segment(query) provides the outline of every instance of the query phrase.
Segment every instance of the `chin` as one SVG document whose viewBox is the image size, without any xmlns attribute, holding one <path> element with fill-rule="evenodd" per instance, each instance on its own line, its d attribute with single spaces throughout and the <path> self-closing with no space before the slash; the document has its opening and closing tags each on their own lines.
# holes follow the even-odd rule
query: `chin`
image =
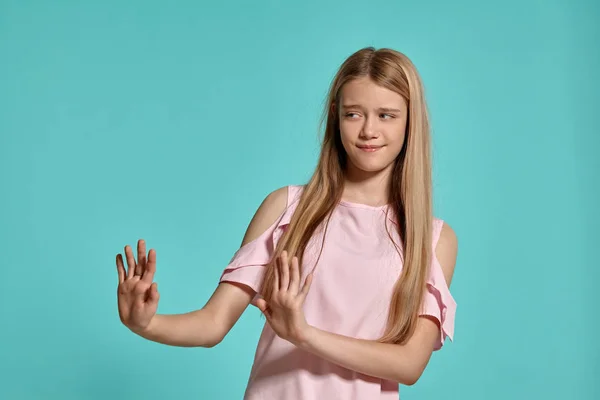
<svg viewBox="0 0 600 400">
<path fill-rule="evenodd" d="M 376 173 L 381 172 L 391 167 L 391 163 L 382 162 L 378 162 L 374 160 L 370 162 L 363 162 L 355 160 L 350 160 L 354 167 L 356 169 L 363 172 L 370 173 Z"/>
</svg>

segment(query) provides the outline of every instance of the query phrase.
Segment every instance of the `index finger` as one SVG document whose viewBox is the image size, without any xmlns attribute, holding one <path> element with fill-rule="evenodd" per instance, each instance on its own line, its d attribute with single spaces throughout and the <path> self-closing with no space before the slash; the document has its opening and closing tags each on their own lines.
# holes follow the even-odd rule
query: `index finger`
<svg viewBox="0 0 600 400">
<path fill-rule="evenodd" d="M 150 249 L 145 269 L 142 277 L 141 280 L 149 284 L 153 283 L 154 276 L 156 269 L 156 253 L 154 249 Z"/>
</svg>

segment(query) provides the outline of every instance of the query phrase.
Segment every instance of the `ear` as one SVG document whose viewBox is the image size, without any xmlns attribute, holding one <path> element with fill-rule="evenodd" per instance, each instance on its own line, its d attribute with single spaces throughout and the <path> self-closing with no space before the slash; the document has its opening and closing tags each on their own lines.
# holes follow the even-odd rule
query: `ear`
<svg viewBox="0 0 600 400">
<path fill-rule="evenodd" d="M 334 114 L 335 114 L 337 110 L 336 109 L 336 103 L 334 102 L 332 102 L 331 107 L 331 113 Z"/>
</svg>

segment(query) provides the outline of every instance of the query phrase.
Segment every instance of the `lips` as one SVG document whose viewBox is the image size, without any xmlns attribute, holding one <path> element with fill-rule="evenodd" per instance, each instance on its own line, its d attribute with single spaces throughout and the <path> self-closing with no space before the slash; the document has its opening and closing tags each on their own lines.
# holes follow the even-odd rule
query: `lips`
<svg viewBox="0 0 600 400">
<path fill-rule="evenodd" d="M 384 146 L 380 145 L 357 145 L 358 148 L 364 151 L 369 152 L 374 152 L 382 148 Z"/>
</svg>

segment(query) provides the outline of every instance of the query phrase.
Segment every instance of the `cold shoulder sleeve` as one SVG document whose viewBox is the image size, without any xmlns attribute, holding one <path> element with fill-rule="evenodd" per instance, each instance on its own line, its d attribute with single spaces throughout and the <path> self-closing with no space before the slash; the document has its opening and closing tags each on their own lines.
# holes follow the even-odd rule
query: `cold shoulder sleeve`
<svg viewBox="0 0 600 400">
<path fill-rule="evenodd" d="M 266 265 L 270 262 L 273 256 L 274 250 L 281 236 L 289 224 L 293 213 L 296 207 L 300 189 L 298 186 L 288 186 L 287 204 L 286 208 L 274 223 L 264 232 L 258 237 L 239 248 L 223 271 L 220 278 L 219 282 L 233 282 L 243 284 L 251 288 L 256 294 L 252 302 L 255 305 L 261 291 L 262 282 Z"/>
<path fill-rule="evenodd" d="M 435 345 L 434 350 L 440 350 L 447 336 L 452 342 L 454 334 L 454 326 L 456 307 L 456 302 L 451 294 L 447 284 L 440 264 L 435 254 L 435 249 L 441 233 L 444 222 L 439 219 L 434 219 L 433 238 L 433 251 L 429 277 L 427 282 L 422 314 L 432 316 L 439 321 L 440 329 L 439 339 Z"/>
</svg>

